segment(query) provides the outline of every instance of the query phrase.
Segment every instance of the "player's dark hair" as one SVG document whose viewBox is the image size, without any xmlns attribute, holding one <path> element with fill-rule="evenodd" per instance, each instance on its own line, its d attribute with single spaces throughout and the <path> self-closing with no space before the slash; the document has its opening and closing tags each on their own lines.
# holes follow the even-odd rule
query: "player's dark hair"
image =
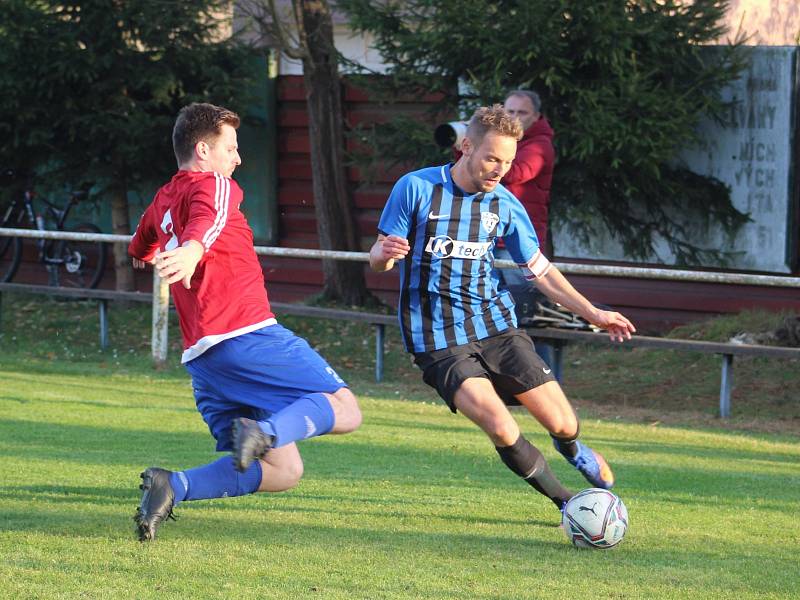
<svg viewBox="0 0 800 600">
<path fill-rule="evenodd" d="M 222 125 L 227 124 L 236 129 L 240 126 L 240 118 L 236 113 L 228 109 L 207 103 L 192 103 L 182 108 L 177 117 L 174 127 L 172 136 L 174 152 L 179 166 L 192 160 L 195 146 L 198 142 L 203 141 L 212 146 L 221 132 Z"/>
<path fill-rule="evenodd" d="M 487 132 L 493 131 L 501 135 L 512 137 L 519 141 L 522 137 L 523 133 L 523 129 L 518 119 L 512 117 L 501 104 L 496 104 L 490 107 L 482 107 L 476 110 L 468 124 L 466 136 L 477 146 L 481 143 Z"/>
<path fill-rule="evenodd" d="M 534 91 L 530 90 L 522 90 L 520 89 L 511 91 L 507 94 L 506 99 L 513 96 L 521 97 L 525 97 L 529 99 L 534 109 L 537 113 L 541 113 L 542 103 L 539 94 Z"/>
</svg>

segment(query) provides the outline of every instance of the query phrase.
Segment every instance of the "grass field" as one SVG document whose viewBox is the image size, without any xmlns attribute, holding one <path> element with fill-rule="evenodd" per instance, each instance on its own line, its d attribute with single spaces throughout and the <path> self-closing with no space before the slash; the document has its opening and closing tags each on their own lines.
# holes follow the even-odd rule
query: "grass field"
<svg viewBox="0 0 800 600">
<path fill-rule="evenodd" d="M 619 482 L 616 490 L 629 507 L 632 527 L 620 547 L 610 551 L 573 550 L 557 525 L 558 512 L 502 467 L 485 438 L 463 418 L 451 415 L 423 386 L 398 351 L 390 356 L 387 382 L 377 385 L 369 379 L 370 339 L 360 331 L 321 323 L 304 332 L 328 354 L 360 395 L 365 421 L 357 433 L 300 443 L 307 471 L 299 487 L 287 493 L 181 504 L 154 544 L 135 542 L 131 517 L 139 500 L 139 471 L 151 464 L 180 469 L 214 460 L 213 443 L 193 405 L 188 376 L 176 365 L 155 373 L 147 360 L 147 312 L 134 309 L 112 314 L 112 349 L 100 353 L 96 343 L 96 313 L 85 304 L 4 298 L 0 364 L 0 598 L 604 598 L 800 598 L 800 523 L 800 447 L 794 434 L 740 430 L 744 420 L 732 427 L 666 423 L 634 418 L 594 418 L 602 409 L 587 397 L 582 432 L 612 462 Z M 523 428 L 568 486 L 586 487 L 576 472 L 557 455 L 531 417 L 518 416 Z M 578 354 L 577 361 L 608 359 Z"/>
</svg>

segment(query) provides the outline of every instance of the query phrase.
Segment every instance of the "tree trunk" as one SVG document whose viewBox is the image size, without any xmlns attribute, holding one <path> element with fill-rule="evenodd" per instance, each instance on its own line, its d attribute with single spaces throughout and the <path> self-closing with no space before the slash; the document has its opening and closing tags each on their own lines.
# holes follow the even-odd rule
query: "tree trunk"
<svg viewBox="0 0 800 600">
<path fill-rule="evenodd" d="M 309 116 L 309 128 L 313 189 L 317 227 L 321 248 L 328 250 L 361 251 L 344 164 L 344 144 L 342 98 L 336 51 L 333 42 L 333 26 L 329 6 L 325 0 L 294 0 L 301 10 L 306 40 L 306 52 L 303 60 L 304 80 Z M 323 262 L 324 280 L 323 297 L 353 305 L 363 305 L 370 296 L 366 288 L 363 263 L 327 260 Z"/>
<path fill-rule="evenodd" d="M 127 190 L 122 186 L 114 186 L 111 190 L 111 206 L 112 228 L 114 234 L 125 235 L 130 235 L 130 224 L 128 211 Z M 116 281 L 116 290 L 125 291 L 134 291 L 134 277 L 131 262 L 127 252 L 127 244 L 123 243 L 113 244 L 114 266 Z"/>
</svg>

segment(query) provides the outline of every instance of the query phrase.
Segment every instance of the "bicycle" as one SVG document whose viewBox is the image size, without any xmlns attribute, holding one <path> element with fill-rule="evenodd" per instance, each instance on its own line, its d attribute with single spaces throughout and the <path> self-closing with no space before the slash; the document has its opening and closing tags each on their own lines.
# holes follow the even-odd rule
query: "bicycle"
<svg viewBox="0 0 800 600">
<path fill-rule="evenodd" d="M 510 292 L 514 300 L 515 306 L 515 312 L 519 326 L 529 328 L 539 328 L 548 327 L 586 331 L 599 332 L 601 329 L 549 299 L 531 283 L 518 276 L 509 278 L 508 271 L 516 273 L 513 269 L 499 269 L 500 284 Z M 606 310 L 612 310 L 607 305 L 595 305 Z"/>
<path fill-rule="evenodd" d="M 96 288 L 104 274 L 107 258 L 107 244 L 103 242 L 37 239 L 36 244 L 38 261 L 47 268 L 49 285 L 82 288 Z M 82 223 L 68 227 L 66 222 L 71 209 L 89 195 L 86 191 L 71 191 L 65 205 L 60 207 L 42 197 L 37 197 L 30 185 L 25 185 L 23 191 L 13 197 L 0 216 L 0 228 L 33 228 L 43 231 L 48 230 L 47 223 L 55 223 L 55 230 L 91 233 L 101 233 L 100 229 L 92 223 Z M 22 260 L 25 246 L 21 237 L 0 236 L 0 282 L 10 282 L 16 274 Z M 34 198 L 45 204 L 45 215 L 35 211 Z M 15 178 L 16 174 L 12 171 L 4 171 L 4 179 Z"/>
</svg>

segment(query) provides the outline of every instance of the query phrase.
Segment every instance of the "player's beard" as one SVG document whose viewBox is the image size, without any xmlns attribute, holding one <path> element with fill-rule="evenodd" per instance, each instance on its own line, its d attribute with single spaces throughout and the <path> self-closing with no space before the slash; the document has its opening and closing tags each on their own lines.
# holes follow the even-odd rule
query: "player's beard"
<svg viewBox="0 0 800 600">
<path fill-rule="evenodd" d="M 468 175 L 469 175 L 475 193 L 480 192 L 490 192 L 494 190 L 499 182 L 500 181 L 492 182 L 488 182 L 481 172 L 480 167 L 475 167 L 473 161 L 473 156 L 468 157 L 466 166 Z"/>
</svg>

